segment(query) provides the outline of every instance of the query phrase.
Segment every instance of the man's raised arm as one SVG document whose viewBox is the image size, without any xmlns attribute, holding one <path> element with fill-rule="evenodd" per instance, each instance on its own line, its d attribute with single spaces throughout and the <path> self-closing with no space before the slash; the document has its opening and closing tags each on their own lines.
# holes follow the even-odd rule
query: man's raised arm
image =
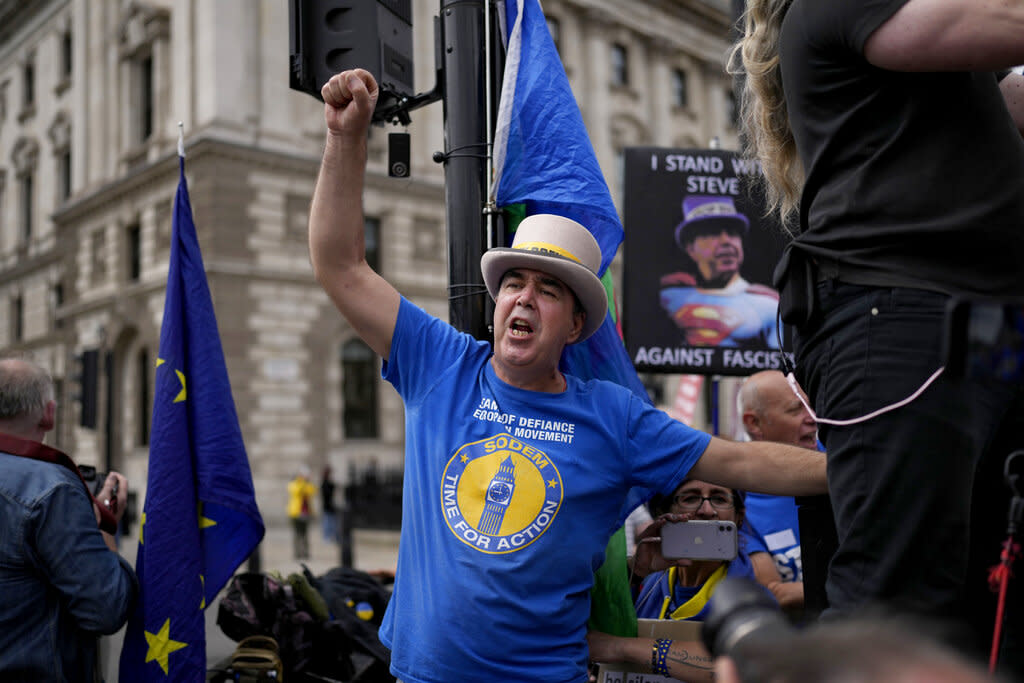
<svg viewBox="0 0 1024 683">
<path fill-rule="evenodd" d="M 395 288 L 370 268 L 365 259 L 364 224 L 362 201 L 367 153 L 367 136 L 378 95 L 378 86 L 372 75 L 362 68 L 336 74 L 322 87 L 327 133 L 323 158 L 310 210 L 309 229 L 310 257 L 315 277 L 339 310 L 366 343 L 383 358 L 387 360 L 401 297 Z"/>
</svg>

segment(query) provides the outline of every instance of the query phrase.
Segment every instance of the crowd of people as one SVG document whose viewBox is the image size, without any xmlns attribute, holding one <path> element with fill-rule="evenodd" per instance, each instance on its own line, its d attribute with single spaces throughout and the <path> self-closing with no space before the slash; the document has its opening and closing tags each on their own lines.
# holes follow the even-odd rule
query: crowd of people
<svg viewBox="0 0 1024 683">
<path fill-rule="evenodd" d="M 643 499 L 653 520 L 636 538 L 628 576 L 640 618 L 705 621 L 716 610 L 715 591 L 729 577 L 747 580 L 797 628 L 791 646 L 757 653 L 775 680 L 989 680 L 979 663 L 992 633 L 996 602 L 984 579 L 1005 535 L 1009 493 L 1001 480 L 1003 460 L 1024 435 L 1024 388 L 989 377 L 943 375 L 946 309 L 959 298 L 1024 298 L 1024 77 L 1009 68 L 1024 61 L 1024 4 L 954 0 L 749 0 L 730 67 L 742 78 L 741 113 L 747 153 L 761 161 L 769 204 L 793 237 L 775 275 L 781 319 L 792 329 L 796 367 L 751 375 L 740 390 L 740 418 L 749 440 L 724 439 L 684 425 L 616 384 L 576 379 L 559 365 L 564 349 L 590 337 L 606 319 L 608 297 L 599 276 L 600 249 L 587 227 L 560 215 L 534 214 L 522 220 L 509 247 L 492 247 L 480 257 L 481 276 L 494 303 L 492 343 L 475 339 L 417 307 L 367 264 L 362 206 L 369 127 L 380 90 L 366 69 L 344 70 L 323 85 L 326 140 L 308 221 L 312 272 L 348 325 L 383 359 L 382 374 L 404 400 L 406 449 L 402 531 L 394 587 L 378 637 L 391 651 L 391 673 L 406 683 L 506 680 L 587 681 L 593 661 L 621 661 L 684 681 L 738 680 L 746 664 L 697 640 L 634 637 L 588 630 L 591 586 L 609 540 Z M 53 384 L 46 370 L 28 358 L 3 358 L 0 369 L 0 584 L 0 678 L 94 681 L 97 637 L 122 627 L 139 586 L 131 566 L 117 553 L 112 530 L 125 510 L 127 482 L 113 471 L 95 496 L 69 457 L 41 443 L 56 420 Z M 677 236 L 709 288 L 737 282 L 744 222 L 721 196 L 695 198 Z M 826 610 L 814 624 L 805 624 L 800 522 L 794 497 L 829 494 L 839 546 L 829 561 Z M 732 522 L 741 532 L 731 559 L 666 558 L 659 545 L 664 526 L 693 520 Z M 1011 582 L 996 662 L 1009 677 L 1024 675 L 1024 591 Z M 305 468 L 287 485 L 296 559 L 309 556 L 308 533 L 317 486 Z M 320 479 L 324 536 L 337 535 L 330 469 Z M 940 636 L 863 615 L 884 608 L 886 615 L 925 620 Z M 514 433 L 514 420 L 537 426 L 528 437 Z M 776 298 L 742 285 L 759 305 Z M 718 260 L 738 266 L 716 274 Z M 701 249 L 728 251 L 706 260 Z"/>
</svg>

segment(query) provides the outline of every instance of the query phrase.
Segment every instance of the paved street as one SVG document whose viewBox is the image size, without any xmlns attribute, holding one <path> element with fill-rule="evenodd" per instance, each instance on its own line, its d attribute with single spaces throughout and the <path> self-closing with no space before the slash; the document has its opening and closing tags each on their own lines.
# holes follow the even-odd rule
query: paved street
<svg viewBox="0 0 1024 683">
<path fill-rule="evenodd" d="M 339 546 L 323 541 L 318 524 L 311 524 L 309 536 L 311 559 L 300 562 L 293 559 L 291 529 L 287 526 L 268 527 L 261 549 L 261 571 L 266 572 L 275 570 L 286 576 L 291 573 L 301 571 L 301 564 L 305 564 L 314 575 L 318 576 L 341 564 Z M 366 571 L 378 569 L 393 570 L 397 559 L 398 531 L 354 530 L 353 535 L 353 567 Z M 207 660 L 210 664 L 218 662 L 231 654 L 237 644 L 225 636 L 216 623 L 218 606 L 215 602 L 206 610 Z M 104 640 L 101 646 L 103 667 L 106 680 L 110 683 L 117 681 L 118 664 L 123 636 L 123 631 Z M 122 542 L 121 553 L 134 564 L 137 541 Z M 243 564 L 238 571 L 247 571 L 247 565 Z"/>
</svg>

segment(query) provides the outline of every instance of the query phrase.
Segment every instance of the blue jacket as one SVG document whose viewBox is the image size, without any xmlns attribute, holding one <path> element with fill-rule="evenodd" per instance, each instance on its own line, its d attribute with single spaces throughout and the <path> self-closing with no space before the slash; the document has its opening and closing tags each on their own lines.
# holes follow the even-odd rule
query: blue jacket
<svg viewBox="0 0 1024 683">
<path fill-rule="evenodd" d="M 63 466 L 0 452 L 0 680 L 37 681 L 95 681 L 97 636 L 115 633 L 126 621 L 138 590 L 136 575 L 128 562 L 107 547 L 97 526 L 92 504 L 79 477 Z"/>
</svg>

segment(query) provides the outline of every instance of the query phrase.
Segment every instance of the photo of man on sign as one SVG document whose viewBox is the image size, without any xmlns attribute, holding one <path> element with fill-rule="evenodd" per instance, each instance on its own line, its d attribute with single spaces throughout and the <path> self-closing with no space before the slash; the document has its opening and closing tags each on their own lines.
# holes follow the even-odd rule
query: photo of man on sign
<svg viewBox="0 0 1024 683">
<path fill-rule="evenodd" d="M 661 278 L 660 301 L 662 307 L 683 333 L 687 344 L 692 346 L 755 347 L 779 348 L 776 321 L 778 293 L 765 285 L 751 284 L 739 274 L 744 258 L 744 241 L 750 226 L 748 218 L 737 211 L 733 199 L 727 196 L 691 195 L 682 201 L 684 219 L 674 229 L 675 242 L 694 264 L 693 270 L 670 273 Z"/>
</svg>

